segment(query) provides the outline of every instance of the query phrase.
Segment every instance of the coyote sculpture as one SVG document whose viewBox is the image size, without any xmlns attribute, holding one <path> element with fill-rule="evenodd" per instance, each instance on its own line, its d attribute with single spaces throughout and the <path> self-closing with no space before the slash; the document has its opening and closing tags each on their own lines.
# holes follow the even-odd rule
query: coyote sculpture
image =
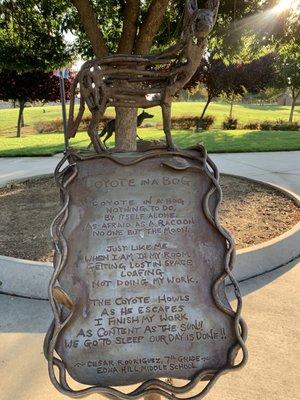
<svg viewBox="0 0 300 400">
<path fill-rule="evenodd" d="M 163 120 L 163 127 L 166 138 L 167 148 L 171 150 L 174 149 L 171 133 L 171 104 L 174 97 L 185 85 L 191 79 L 200 63 L 206 48 L 207 36 L 214 26 L 218 10 L 219 0 L 207 0 L 203 9 L 198 9 L 197 0 L 186 0 L 182 34 L 178 43 L 159 54 L 153 55 L 129 55 L 117 54 L 86 62 L 76 76 L 71 89 L 70 111 L 68 125 L 68 139 L 75 136 L 84 112 L 86 103 L 92 115 L 88 128 L 88 133 L 95 150 L 98 153 L 108 151 L 98 136 L 98 125 L 108 106 L 135 108 L 148 108 L 161 105 Z M 76 118 L 74 118 L 74 102 L 75 92 L 78 85 L 80 92 L 80 106 Z"/>
<path fill-rule="evenodd" d="M 97 137 L 101 138 L 105 136 L 103 143 L 107 148 L 106 144 L 106 141 L 112 136 L 116 129 L 116 119 L 112 119 L 105 125 L 103 129 Z M 143 110 L 143 112 L 137 116 L 137 127 L 140 127 L 145 119 L 152 118 L 155 116 L 148 113 Z M 141 139 L 137 133 L 137 137 L 140 141 Z M 88 149 L 92 146 L 92 142 L 88 147 Z"/>
</svg>

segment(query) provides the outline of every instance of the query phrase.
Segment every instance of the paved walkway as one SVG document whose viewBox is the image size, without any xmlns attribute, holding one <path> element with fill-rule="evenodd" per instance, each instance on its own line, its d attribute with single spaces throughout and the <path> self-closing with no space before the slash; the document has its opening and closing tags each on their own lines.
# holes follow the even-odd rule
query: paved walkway
<svg viewBox="0 0 300 400">
<path fill-rule="evenodd" d="M 228 374 L 219 380 L 205 400 L 296 400 L 300 398 L 299 362 L 300 356 L 299 338 L 300 334 L 300 298 L 299 293 L 300 279 L 299 266 L 294 263 L 286 267 L 258 278 L 242 283 L 241 287 L 244 298 L 243 316 L 247 322 L 249 330 L 249 337 L 247 343 L 249 351 L 249 361 L 244 370 Z M 0 354 L 1 400 L 62 400 L 67 398 L 57 392 L 50 383 L 47 370 L 47 365 L 42 353 L 42 344 L 45 332 L 52 318 L 48 301 L 27 300 L 3 295 L 0 298 Z M 93 395 L 88 398 L 94 400 L 102 400 L 103 396 Z"/>
<path fill-rule="evenodd" d="M 272 152 L 250 153 L 222 154 L 213 154 L 212 158 L 219 168 L 220 172 L 244 176 L 249 178 L 261 180 L 270 183 L 275 184 L 300 195 L 300 151 L 293 151 L 291 152 Z"/>
<path fill-rule="evenodd" d="M 262 180 L 271 183 L 279 185 L 300 195 L 300 151 L 293 151 L 289 152 L 272 152 L 250 153 L 222 154 L 211 154 L 212 158 L 222 173 L 241 175 L 250 178 Z M 0 186 L 4 185 L 8 182 L 15 179 L 21 179 L 30 176 L 52 173 L 58 161 L 60 155 L 51 157 L 0 158 Z"/>
</svg>

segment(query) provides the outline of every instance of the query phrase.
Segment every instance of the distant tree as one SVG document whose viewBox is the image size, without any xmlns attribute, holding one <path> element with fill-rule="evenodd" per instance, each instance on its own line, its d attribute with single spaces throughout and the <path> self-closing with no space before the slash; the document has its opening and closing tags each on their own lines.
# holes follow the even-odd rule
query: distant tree
<svg viewBox="0 0 300 400">
<path fill-rule="evenodd" d="M 243 65 L 242 78 L 243 84 L 248 92 L 252 94 L 257 94 L 262 91 L 269 87 L 270 84 L 274 81 L 275 75 L 275 62 L 276 58 L 274 54 L 270 53 Z"/>
<path fill-rule="evenodd" d="M 233 107 L 234 103 L 238 98 L 242 98 L 246 91 L 245 82 L 245 66 L 243 63 L 231 64 L 227 66 L 226 77 L 227 75 L 227 81 L 226 85 L 228 90 L 223 91 L 223 95 L 228 101 L 229 99 L 230 105 L 229 118 L 233 118 Z"/>
<path fill-rule="evenodd" d="M 215 59 L 211 57 L 203 60 L 194 76 L 185 88 L 189 90 L 197 85 L 197 84 L 202 83 L 205 87 L 207 91 L 207 100 L 201 114 L 200 119 L 204 117 L 208 107 L 212 100 L 221 96 L 222 95 L 228 98 L 232 98 L 235 96 L 242 95 L 245 89 L 244 88 L 242 79 L 243 65 L 227 65 L 220 59 Z"/>
<path fill-rule="evenodd" d="M 277 87 L 283 90 L 289 90 L 292 97 L 292 101 L 289 118 L 289 123 L 293 122 L 294 112 L 297 99 L 300 98 L 300 44 L 294 41 L 287 45 L 282 48 L 277 57 L 276 64 L 276 78 L 273 83 L 275 87 Z"/>
<path fill-rule="evenodd" d="M 222 95 L 231 100 L 230 117 L 232 114 L 233 100 L 238 96 L 242 96 L 247 92 L 255 94 L 266 88 L 269 83 L 273 80 L 274 76 L 273 68 L 274 62 L 274 56 L 271 54 L 246 64 L 231 64 L 227 65 L 220 59 L 214 59 L 213 55 L 207 59 L 204 59 L 192 79 L 186 87 L 186 89 L 190 90 L 201 82 L 207 90 L 207 100 L 200 117 L 203 118 L 208 107 L 212 100 Z"/>
<path fill-rule="evenodd" d="M 66 9 L 66 2 L 63 0 L 2 0 L 0 3 L 0 69 L 15 70 L 20 72 L 24 72 L 36 70 L 45 71 L 51 71 L 59 67 L 65 66 L 70 62 L 72 55 L 71 51 L 64 39 L 64 21 Z"/>
<path fill-rule="evenodd" d="M 60 93 L 59 78 L 50 73 L 40 72 L 39 71 L 33 72 L 19 73 L 15 71 L 5 70 L 0 71 L 0 100 L 17 102 L 19 105 L 19 112 L 17 124 L 17 137 L 21 137 L 21 128 L 24 110 L 26 102 L 40 101 L 44 102 L 51 101 L 56 101 L 60 99 Z M 70 81 L 66 79 L 65 80 L 66 97 L 69 98 L 70 94 Z"/>
<path fill-rule="evenodd" d="M 232 89 L 226 92 L 225 94 L 231 103 L 229 117 L 233 118 L 233 105 L 237 97 L 244 97 L 246 93 L 257 94 L 264 91 L 274 81 L 275 75 L 275 55 L 271 53 L 251 61 L 251 62 L 234 65 L 229 66 L 229 87 Z"/>
<path fill-rule="evenodd" d="M 247 102 L 255 103 L 259 103 L 261 105 L 273 103 L 277 102 L 278 98 L 282 93 L 281 89 L 270 86 L 267 87 L 267 88 L 260 92 L 256 94 L 247 94 L 243 97 L 245 98 Z"/>
<path fill-rule="evenodd" d="M 207 91 L 207 100 L 202 112 L 200 119 L 203 118 L 209 105 L 214 98 L 218 98 L 221 94 L 225 94 L 228 96 L 234 92 L 235 94 L 239 94 L 242 89 L 239 85 L 236 85 L 235 79 L 235 75 L 232 66 L 227 66 L 223 61 L 219 59 L 214 59 L 212 55 L 209 59 L 203 59 L 203 60 L 195 74 L 189 83 L 185 88 L 189 90 L 194 87 L 200 83 L 204 85 Z"/>
</svg>

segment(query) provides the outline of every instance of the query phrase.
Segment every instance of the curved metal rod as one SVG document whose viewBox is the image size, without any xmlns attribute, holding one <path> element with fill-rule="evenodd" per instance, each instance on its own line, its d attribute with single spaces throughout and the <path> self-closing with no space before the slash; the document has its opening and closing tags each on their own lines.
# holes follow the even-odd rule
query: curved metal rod
<svg viewBox="0 0 300 400">
<path fill-rule="evenodd" d="M 241 317 L 242 299 L 237 282 L 232 274 L 232 270 L 235 257 L 235 249 L 234 242 L 227 230 L 221 226 L 218 220 L 218 214 L 221 197 L 221 189 L 219 183 L 219 174 L 215 165 L 208 156 L 203 146 L 198 146 L 195 150 L 200 154 L 196 156 L 186 151 L 176 150 L 171 152 L 165 150 L 158 152 L 150 152 L 142 156 L 130 161 L 121 160 L 109 154 L 90 155 L 86 157 L 75 153 L 66 154 L 56 168 L 55 177 L 62 193 L 63 205 L 52 225 L 51 230 L 57 256 L 55 260 L 56 265 L 49 287 L 49 297 L 54 315 L 54 319 L 46 335 L 44 346 L 44 351 L 47 359 L 50 378 L 54 386 L 62 393 L 74 398 L 83 397 L 95 393 L 102 394 L 112 399 L 134 400 L 151 393 L 158 394 L 170 400 L 182 400 L 176 394 L 181 395 L 187 393 L 199 383 L 205 379 L 210 378 L 206 386 L 197 394 L 191 397 L 185 397 L 186 400 L 202 399 L 209 391 L 219 378 L 230 371 L 242 368 L 247 361 L 248 355 L 245 343 L 247 336 L 247 326 Z M 229 351 L 227 365 L 217 371 L 211 369 L 199 371 L 192 380 L 182 386 L 175 386 L 157 379 L 153 379 L 140 384 L 138 388 L 126 394 L 116 388 L 95 386 L 75 391 L 68 385 L 66 376 L 67 372 L 63 362 L 54 356 L 56 344 L 59 334 L 71 319 L 73 315 L 72 309 L 65 320 L 61 320 L 61 306 L 54 300 L 52 289 L 57 282 L 60 273 L 65 265 L 68 252 L 67 242 L 63 234 L 63 230 L 68 217 L 68 208 L 70 199 L 67 189 L 70 184 L 77 176 L 77 169 L 75 160 L 86 160 L 94 158 L 107 158 L 121 165 L 134 165 L 148 158 L 161 157 L 165 155 L 181 156 L 200 162 L 204 167 L 204 172 L 213 184 L 203 199 L 203 211 L 209 222 L 216 228 L 226 241 L 227 247 L 224 264 L 224 271 L 214 284 L 212 292 L 213 298 L 218 308 L 234 320 L 234 326 L 237 342 Z M 237 304 L 236 311 L 223 302 L 219 294 L 220 288 L 224 283 L 227 276 L 234 287 Z M 234 361 L 239 348 L 241 349 L 243 356 L 241 361 L 235 366 Z M 217 201 L 214 210 L 210 206 L 210 199 L 212 195 L 217 195 Z M 61 172 L 61 168 L 65 161 L 71 161 L 70 165 Z M 59 378 L 55 375 L 54 367 L 58 368 Z"/>
</svg>

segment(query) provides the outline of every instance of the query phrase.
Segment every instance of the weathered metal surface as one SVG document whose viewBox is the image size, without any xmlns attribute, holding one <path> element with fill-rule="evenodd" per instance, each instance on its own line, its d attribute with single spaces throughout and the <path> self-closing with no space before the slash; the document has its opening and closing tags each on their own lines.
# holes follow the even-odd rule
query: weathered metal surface
<svg viewBox="0 0 300 400">
<path fill-rule="evenodd" d="M 128 155 L 110 155 L 86 156 L 76 153 L 67 155 L 70 166 L 60 174 L 62 160 L 55 173 L 62 192 L 63 206 L 53 225 L 53 235 L 56 248 L 55 269 L 49 293 L 55 319 L 45 340 L 45 352 L 49 362 L 50 377 L 58 389 L 74 397 L 95 392 L 117 396 L 124 399 L 135 398 L 154 391 L 170 399 L 187 392 L 201 380 L 209 380 L 207 386 L 199 394 L 198 398 L 202 398 L 218 377 L 228 371 L 242 367 L 248 358 L 245 346 L 246 327 L 240 316 L 241 300 L 237 285 L 231 274 L 234 258 L 234 244 L 230 236 L 218 223 L 217 211 L 221 196 L 217 171 L 203 149 L 184 151 L 171 151 L 158 150 Z M 227 275 L 235 287 L 238 305 L 236 312 L 232 310 L 225 295 L 224 284 Z M 65 379 L 66 370 L 77 381 L 93 386 L 82 391 L 72 391 Z M 157 379 L 163 377 L 183 378 L 190 381 L 184 387 L 175 387 Z M 144 382 L 139 388 L 127 395 L 109 387 Z M 235 355 L 241 347 L 243 355 L 242 361 L 235 366 Z M 60 369 L 60 378 L 55 377 L 54 365 Z M 56 350 L 62 361 L 53 356 Z"/>
<path fill-rule="evenodd" d="M 202 8 L 198 9 L 197 0 L 186 0 L 185 13 L 183 20 L 182 34 L 177 44 L 161 53 L 154 55 L 112 55 L 96 60 L 86 62 L 77 75 L 72 85 L 71 92 L 70 111 L 68 125 L 68 138 L 75 136 L 83 115 L 86 103 L 92 115 L 88 128 L 88 132 L 96 153 L 107 150 L 98 136 L 98 126 L 108 106 L 136 108 L 140 107 L 147 108 L 160 105 L 162 109 L 163 124 L 168 149 L 174 149 L 171 133 L 171 105 L 174 97 L 190 80 L 196 71 L 206 50 L 207 38 L 215 23 L 219 5 L 219 0 L 207 0 Z M 80 92 L 80 105 L 78 113 L 75 118 L 75 95 L 78 85 Z"/>
</svg>

